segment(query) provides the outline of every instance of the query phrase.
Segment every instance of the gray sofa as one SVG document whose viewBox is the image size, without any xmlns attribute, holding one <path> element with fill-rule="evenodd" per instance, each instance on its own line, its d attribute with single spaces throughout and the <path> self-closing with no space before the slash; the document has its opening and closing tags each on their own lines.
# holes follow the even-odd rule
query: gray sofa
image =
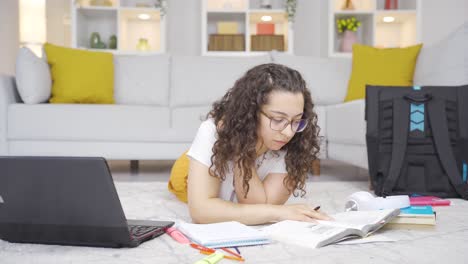
<svg viewBox="0 0 468 264">
<path fill-rule="evenodd" d="M 3 155 L 52 155 L 101 156 L 111 159 L 140 160 L 168 160 L 175 159 L 189 147 L 201 121 L 214 101 L 222 96 L 246 70 L 256 65 L 271 62 L 283 63 L 301 71 L 309 84 L 319 117 L 323 147 L 321 157 L 326 158 L 327 121 L 326 106 L 341 103 L 345 95 L 350 69 L 350 60 L 330 60 L 292 56 L 273 53 L 260 56 L 236 58 L 228 57 L 179 56 L 161 55 L 119 55 L 114 58 L 115 74 L 115 105 L 63 104 L 23 104 L 17 94 L 14 77 L 8 76 L 0 76 L 0 114 L 2 124 L 0 134 L 0 150 Z"/>
<path fill-rule="evenodd" d="M 221 97 L 246 70 L 256 65 L 269 62 L 284 64 L 300 71 L 306 80 L 315 103 L 321 129 L 322 147 L 319 157 L 342 161 L 363 168 L 367 168 L 367 154 L 365 140 L 364 100 L 358 100 L 344 103 L 351 66 L 351 59 L 327 59 L 289 55 L 273 52 L 262 56 L 233 58 L 223 57 L 152 55 L 145 56 L 131 55 L 115 56 L 115 105 L 51 104 L 23 104 L 16 91 L 14 76 L 0 76 L 0 155 L 49 155 L 102 156 L 109 159 L 136 160 L 173 160 L 189 147 L 201 121 L 208 111 L 213 101 Z M 416 85 L 459 85 L 468 83 L 468 22 L 439 42 L 431 47 L 423 47 L 418 59 L 414 81 Z"/>
</svg>

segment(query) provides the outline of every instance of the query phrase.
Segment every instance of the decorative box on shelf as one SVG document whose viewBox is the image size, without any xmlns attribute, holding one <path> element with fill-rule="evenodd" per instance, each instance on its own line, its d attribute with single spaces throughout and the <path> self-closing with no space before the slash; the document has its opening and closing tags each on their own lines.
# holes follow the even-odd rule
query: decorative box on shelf
<svg viewBox="0 0 468 264">
<path fill-rule="evenodd" d="M 291 17 L 286 6 L 286 0 L 271 0 L 267 1 L 253 0 L 202 0 L 202 35 L 201 39 L 202 55 L 252 55 L 271 50 L 275 50 L 293 53 L 293 30 Z M 238 42 L 243 41 L 242 45 Z M 236 24 L 237 29 L 234 28 Z"/>
<path fill-rule="evenodd" d="M 271 35 L 275 34 L 275 25 L 272 23 L 258 23 L 256 29 L 256 35 Z"/>
<path fill-rule="evenodd" d="M 242 34 L 211 34 L 209 37 L 209 41 L 208 50 L 211 51 L 245 51 L 245 36 Z"/>
<path fill-rule="evenodd" d="M 251 50 L 254 51 L 272 51 L 270 50 L 284 51 L 284 36 L 282 35 L 252 35 L 251 38 Z"/>
</svg>

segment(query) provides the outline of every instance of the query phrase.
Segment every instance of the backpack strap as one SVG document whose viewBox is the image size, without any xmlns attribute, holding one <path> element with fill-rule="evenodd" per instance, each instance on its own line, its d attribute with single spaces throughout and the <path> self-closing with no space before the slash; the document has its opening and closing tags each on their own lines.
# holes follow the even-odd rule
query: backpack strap
<svg viewBox="0 0 468 264">
<path fill-rule="evenodd" d="M 402 167 L 407 145 L 407 141 L 409 125 L 409 103 L 405 101 L 402 97 L 398 98 L 393 98 L 393 137 L 391 161 L 388 176 L 383 184 L 382 192 L 382 196 L 384 197 L 391 194 L 392 189 L 393 189 L 400 174 Z"/>
<path fill-rule="evenodd" d="M 463 199 L 468 199 L 468 185 L 463 182 L 457 167 L 449 138 L 448 127 L 447 123 L 445 101 L 439 98 L 434 98 L 428 105 L 429 115 L 434 141 L 439 158 L 445 171 L 456 191 Z"/>
</svg>

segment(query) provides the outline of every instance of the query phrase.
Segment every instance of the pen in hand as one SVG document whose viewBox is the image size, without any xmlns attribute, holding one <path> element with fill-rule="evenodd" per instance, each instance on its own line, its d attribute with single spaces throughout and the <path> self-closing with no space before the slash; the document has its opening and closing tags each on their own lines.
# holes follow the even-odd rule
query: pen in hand
<svg viewBox="0 0 468 264">
<path fill-rule="evenodd" d="M 329 219 L 324 219 L 327 220 L 334 220 L 333 218 L 324 213 L 318 212 L 320 210 L 321 206 L 319 205 L 320 206 L 316 206 L 313 210 L 327 217 Z"/>
</svg>

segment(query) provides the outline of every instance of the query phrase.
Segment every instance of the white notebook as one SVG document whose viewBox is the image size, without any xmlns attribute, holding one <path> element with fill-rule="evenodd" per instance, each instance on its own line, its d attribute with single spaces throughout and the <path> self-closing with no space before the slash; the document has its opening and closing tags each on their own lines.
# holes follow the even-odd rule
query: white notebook
<svg viewBox="0 0 468 264">
<path fill-rule="evenodd" d="M 178 225 L 178 229 L 187 236 L 195 243 L 212 248 L 259 245 L 270 243 L 270 240 L 266 234 L 258 230 L 235 221 L 225 222 L 210 224 L 201 224 L 181 223 Z"/>
</svg>

